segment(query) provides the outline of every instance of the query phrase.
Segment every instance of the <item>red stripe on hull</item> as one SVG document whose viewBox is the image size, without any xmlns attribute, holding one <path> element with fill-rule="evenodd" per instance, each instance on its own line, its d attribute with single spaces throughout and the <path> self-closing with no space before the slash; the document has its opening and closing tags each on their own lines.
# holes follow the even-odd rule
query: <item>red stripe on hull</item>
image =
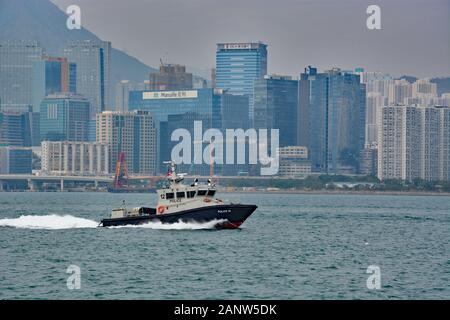
<svg viewBox="0 0 450 320">
<path fill-rule="evenodd" d="M 235 222 L 226 221 L 226 222 L 221 223 L 216 226 L 216 228 L 221 229 L 238 229 L 243 223 L 243 221 Z"/>
</svg>

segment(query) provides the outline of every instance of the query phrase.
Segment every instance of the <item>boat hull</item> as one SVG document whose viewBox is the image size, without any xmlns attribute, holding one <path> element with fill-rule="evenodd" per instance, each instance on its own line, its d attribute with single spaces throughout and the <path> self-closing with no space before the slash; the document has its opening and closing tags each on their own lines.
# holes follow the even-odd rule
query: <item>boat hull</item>
<svg viewBox="0 0 450 320">
<path fill-rule="evenodd" d="M 158 215 L 154 214 L 130 217 L 116 218 L 103 219 L 100 225 L 104 227 L 146 224 L 150 222 L 160 222 L 164 224 L 171 224 L 179 222 L 186 222 L 205 223 L 213 221 L 219 221 L 214 228 L 223 229 L 232 229 L 239 228 L 250 215 L 256 210 L 257 206 L 255 205 L 250 205 L 232 204 L 226 205 L 224 204 L 204 207 L 172 213 Z"/>
</svg>

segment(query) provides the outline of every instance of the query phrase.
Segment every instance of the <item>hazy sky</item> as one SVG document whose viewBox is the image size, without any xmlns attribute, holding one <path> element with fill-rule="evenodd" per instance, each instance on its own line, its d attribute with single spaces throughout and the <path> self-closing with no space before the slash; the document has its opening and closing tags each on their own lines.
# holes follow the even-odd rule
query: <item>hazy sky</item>
<svg viewBox="0 0 450 320">
<path fill-rule="evenodd" d="M 82 11 L 82 25 L 103 39 L 112 41 L 113 46 L 123 50 L 151 66 L 158 66 L 160 57 L 169 62 L 185 64 L 197 68 L 212 68 L 215 63 L 215 46 L 216 42 L 262 41 L 268 44 L 269 56 L 268 66 L 269 72 L 296 76 L 308 65 L 315 65 L 321 70 L 335 66 L 347 69 L 362 66 L 367 70 L 389 72 L 395 75 L 409 74 L 423 77 L 450 76 L 450 0 L 220 0 L 51 0 L 64 10 L 70 4 L 78 4 Z M 371 3 L 381 6 L 381 20 L 382 30 L 368 30 L 366 26 L 366 9 Z"/>
</svg>

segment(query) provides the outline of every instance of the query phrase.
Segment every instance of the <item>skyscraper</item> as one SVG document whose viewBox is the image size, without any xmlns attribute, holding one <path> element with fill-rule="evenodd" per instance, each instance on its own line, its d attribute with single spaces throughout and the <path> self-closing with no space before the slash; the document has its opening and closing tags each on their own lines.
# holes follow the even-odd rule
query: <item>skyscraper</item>
<svg viewBox="0 0 450 320">
<path fill-rule="evenodd" d="M 301 76 L 300 85 L 300 96 L 299 111 L 300 117 L 307 117 L 308 121 L 299 121 L 299 139 L 308 147 L 312 164 L 312 171 L 335 173 L 355 172 L 358 167 L 360 151 L 364 148 L 365 134 L 365 85 L 360 83 L 359 76 L 336 68 L 319 74 L 316 68 L 308 67 Z M 308 140 L 300 139 L 302 135 L 306 136 Z"/>
<path fill-rule="evenodd" d="M 33 63 L 41 58 L 43 54 L 43 49 L 37 41 L 10 40 L 10 41 L 0 41 L 0 105 L 2 110 L 23 111 L 28 111 L 28 107 L 32 104 L 32 87 Z"/>
<path fill-rule="evenodd" d="M 125 153 L 125 157 L 128 170 L 131 173 L 143 175 L 154 175 L 156 170 L 156 132 L 154 115 L 148 112 L 143 111 L 127 112 L 122 113 L 110 111 L 105 111 L 97 115 L 97 124 L 96 128 L 97 142 L 108 145 L 109 153 L 109 171 L 114 173 L 119 153 L 121 152 Z"/>
<path fill-rule="evenodd" d="M 30 147 L 32 143 L 31 136 L 31 121 L 30 117 L 32 116 L 32 112 L 20 112 L 6 111 L 4 112 L 0 112 L 0 145 L 14 146 L 23 147 Z"/>
<path fill-rule="evenodd" d="M 41 140 L 60 141 L 68 140 L 69 141 L 88 141 L 88 134 L 89 118 L 90 104 L 88 100 L 81 96 L 69 93 L 64 94 L 48 95 L 42 102 L 40 108 L 40 132 Z"/>
<path fill-rule="evenodd" d="M 81 40 L 71 42 L 64 48 L 64 56 L 71 62 L 76 63 L 77 68 L 76 75 L 76 85 L 77 93 L 82 95 L 88 99 L 91 104 L 91 118 L 94 118 L 96 114 L 105 110 L 109 107 L 110 71 L 111 61 L 110 63 L 111 49 L 111 43 L 106 41 Z"/>
<path fill-rule="evenodd" d="M 267 45 L 260 42 L 256 43 L 221 43 L 217 44 L 215 82 L 217 88 L 226 89 L 229 93 L 237 95 L 245 95 L 249 96 L 249 117 L 253 119 L 253 86 L 254 80 L 261 79 L 267 74 Z"/>
<path fill-rule="evenodd" d="M 57 57 L 51 57 L 45 56 L 41 59 L 33 62 L 33 85 L 32 90 L 33 106 L 33 110 L 38 111 L 41 102 L 47 95 L 61 93 L 65 93 L 69 92 L 76 93 L 76 63 L 68 63 L 67 58 Z"/>
<path fill-rule="evenodd" d="M 279 129 L 280 147 L 297 146 L 298 99 L 298 81 L 286 76 L 271 75 L 254 81 L 254 129 Z"/>
</svg>

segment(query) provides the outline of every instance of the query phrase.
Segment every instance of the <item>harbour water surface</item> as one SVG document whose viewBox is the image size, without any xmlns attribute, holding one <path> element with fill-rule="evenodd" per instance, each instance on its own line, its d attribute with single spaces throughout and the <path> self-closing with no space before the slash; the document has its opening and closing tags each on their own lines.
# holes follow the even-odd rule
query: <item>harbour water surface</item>
<svg viewBox="0 0 450 320">
<path fill-rule="evenodd" d="M 450 201 L 448 197 L 428 196 L 255 194 L 222 194 L 225 200 L 259 205 L 258 209 L 239 230 L 211 230 L 211 226 L 181 223 L 171 226 L 152 224 L 141 227 L 97 228 L 98 222 L 125 199 L 129 206 L 148 206 L 156 201 L 154 194 L 62 193 L 0 193 L 0 299 L 353 299 L 450 299 Z M 81 271 L 81 289 L 68 290 L 66 269 L 70 265 L 79 266 Z M 369 290 L 365 284 L 369 275 L 366 271 L 373 264 L 381 269 L 381 290 Z"/>
</svg>

